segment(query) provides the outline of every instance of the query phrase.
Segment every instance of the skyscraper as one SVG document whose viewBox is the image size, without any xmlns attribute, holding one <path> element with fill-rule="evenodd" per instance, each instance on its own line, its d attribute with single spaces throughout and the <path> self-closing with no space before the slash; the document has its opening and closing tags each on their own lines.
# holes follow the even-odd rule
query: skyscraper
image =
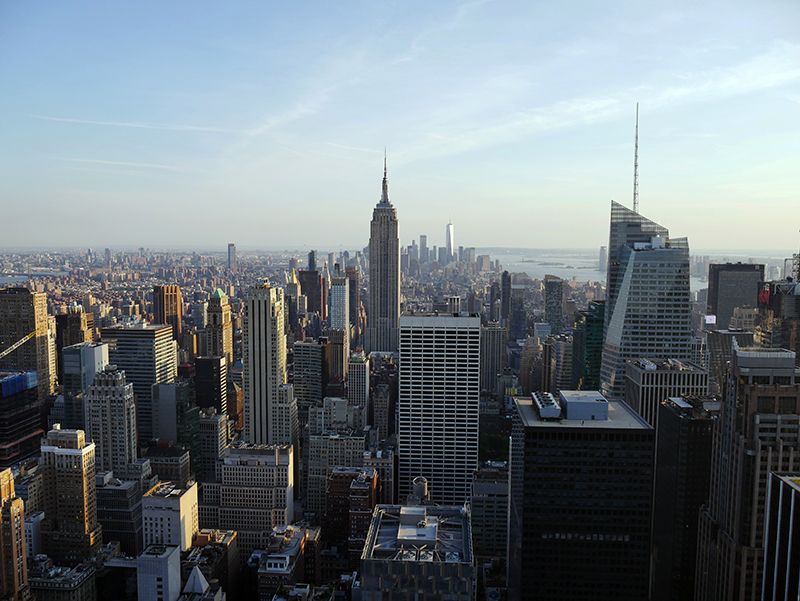
<svg viewBox="0 0 800 601">
<path fill-rule="evenodd" d="M 545 309 L 545 321 L 551 325 L 551 334 L 556 335 L 560 334 L 563 328 L 564 315 L 563 314 L 563 280 L 556 276 L 550 275 L 546 275 L 544 281 Z"/>
<path fill-rule="evenodd" d="M 709 264 L 707 315 L 712 315 L 716 317 L 716 328 L 721 329 L 728 329 L 735 308 L 747 306 L 755 308 L 758 301 L 759 283 L 764 282 L 764 264 L 725 263 L 727 264 Z"/>
<path fill-rule="evenodd" d="M 217 288 L 212 295 L 208 303 L 206 328 L 207 338 L 207 356 L 225 356 L 227 365 L 233 365 L 233 332 L 231 316 L 231 310 L 228 298 L 221 289 Z"/>
<path fill-rule="evenodd" d="M 734 348 L 726 391 L 719 418 L 716 422 L 713 443 L 710 493 L 708 504 L 700 513 L 699 524 L 696 601 L 759 599 L 761 594 L 766 526 L 766 498 L 770 472 L 791 473 L 800 465 L 800 368 L 795 368 L 795 352 L 779 349 L 750 348 Z"/>
<path fill-rule="evenodd" d="M 10 469 L 5 469 L 0 474 L 0 533 L 3 543 L 0 547 L 0 598 L 10 601 L 23 601 L 29 599 L 25 537 L 25 513 L 23 500 L 15 495 L 14 478 Z"/>
<path fill-rule="evenodd" d="M 575 321 L 573 332 L 572 375 L 572 388 L 578 390 L 595 390 L 600 388 L 599 378 L 603 346 L 603 326 L 605 307 L 605 301 L 590 301 L 588 309 L 584 311 L 578 311 L 575 315 Z"/>
<path fill-rule="evenodd" d="M 507 329 L 496 322 L 490 322 L 487 327 L 481 327 L 481 371 L 480 382 L 481 390 L 496 390 L 498 373 L 499 375 L 505 366 L 506 346 L 508 336 Z"/>
<path fill-rule="evenodd" d="M 0 360 L 0 370 L 16 370 L 35 371 L 37 376 L 39 398 L 43 399 L 53 391 L 56 373 L 52 372 L 50 356 L 54 349 L 48 328 L 47 303 L 46 294 L 39 292 L 32 292 L 25 288 L 8 288 L 0 291 L 0 349 L 5 350 L 32 333 L 36 333 L 33 339 L 29 340 Z"/>
<path fill-rule="evenodd" d="M 265 281 L 251 287 L 247 295 L 243 339 L 244 391 L 244 437 L 246 441 L 256 444 L 272 444 L 271 429 L 275 418 L 273 414 L 274 406 L 278 402 L 279 387 L 286 383 L 286 337 L 284 329 L 284 307 L 283 290 L 272 287 Z"/>
<path fill-rule="evenodd" d="M 128 470 L 128 466 L 137 460 L 137 424 L 133 385 L 126 382 L 125 372 L 118 370 L 116 366 L 110 364 L 101 372 L 97 373 L 86 398 L 86 437 L 94 443 L 96 464 L 99 471 L 113 471 L 117 477 L 126 477 Z"/>
<path fill-rule="evenodd" d="M 431 496 L 438 504 L 459 505 L 469 499 L 473 470 L 477 467 L 478 451 L 480 384 L 480 318 L 474 314 L 422 315 L 405 315 L 400 318 L 400 363 L 398 417 L 399 494 L 402 498 L 411 493 L 413 478 L 424 476 L 433 486 Z"/>
<path fill-rule="evenodd" d="M 109 362 L 115 365 L 126 374 L 126 381 L 133 384 L 137 402 L 137 418 L 139 438 L 146 441 L 152 438 L 153 430 L 152 407 L 152 388 L 153 384 L 170 382 L 174 380 L 177 370 L 177 358 L 175 344 L 172 337 L 172 327 L 165 325 L 123 324 L 101 329 L 101 338 L 109 347 Z"/>
<path fill-rule="evenodd" d="M 41 426 L 43 403 L 40 399 L 37 388 L 36 371 L 15 371 L 10 372 L 0 371 L 0 428 L 0 468 L 10 467 L 38 453 L 39 441 L 43 432 Z"/>
<path fill-rule="evenodd" d="M 228 243 L 228 255 L 227 266 L 229 271 L 236 272 L 237 268 L 236 246 L 235 243 Z"/>
<path fill-rule="evenodd" d="M 155 285 L 153 292 L 154 320 L 155 324 L 169 324 L 172 328 L 173 339 L 180 343 L 182 332 L 182 319 L 183 311 L 180 287 L 176 285 Z"/>
<path fill-rule="evenodd" d="M 501 309 L 500 316 L 503 320 L 507 320 L 510 314 L 511 298 L 511 277 L 508 271 L 503 271 L 501 278 Z"/>
<path fill-rule="evenodd" d="M 429 250 L 427 244 L 427 235 L 420 235 L 419 242 L 419 259 L 420 263 L 427 263 L 429 260 Z"/>
<path fill-rule="evenodd" d="M 86 442 L 84 432 L 80 430 L 62 430 L 57 427 L 48 433 L 41 446 L 41 463 L 44 474 L 45 506 L 51 508 L 47 513 L 42 534 L 43 550 L 59 565 L 74 566 L 94 556 L 102 545 L 102 529 L 97 519 L 95 444 Z"/>
<path fill-rule="evenodd" d="M 670 238 L 667 229 L 612 201 L 603 355 L 601 369 L 601 386 L 603 394 L 610 400 L 623 400 L 625 377 L 625 361 L 638 358 L 659 359 L 691 359 L 691 301 L 689 283 L 689 248 L 686 238 Z"/>
<path fill-rule="evenodd" d="M 534 393 L 531 398 L 515 397 L 510 460 L 509 599 L 534 600 L 590 599 L 595 600 L 648 599 L 650 560 L 650 522 L 653 480 L 655 434 L 653 429 L 623 402 L 608 402 L 597 391 L 562 391 L 557 399 L 547 393 Z"/>
<path fill-rule="evenodd" d="M 385 165 L 381 199 L 374 209 L 370 229 L 369 254 L 369 283 L 370 287 L 368 321 L 366 332 L 365 351 L 396 352 L 398 344 L 397 332 L 400 313 L 400 247 L 397 214 L 389 199 L 387 173 Z"/>
<path fill-rule="evenodd" d="M 454 227 L 452 222 L 448 222 L 446 229 L 446 262 L 449 263 L 454 260 L 454 251 L 455 247 L 454 240 Z"/>
</svg>

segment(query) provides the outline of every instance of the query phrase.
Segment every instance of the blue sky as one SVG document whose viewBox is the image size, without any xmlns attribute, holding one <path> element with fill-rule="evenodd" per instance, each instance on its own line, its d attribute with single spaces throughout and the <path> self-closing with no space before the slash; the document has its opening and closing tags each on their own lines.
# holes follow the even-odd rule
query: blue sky
<svg viewBox="0 0 800 601">
<path fill-rule="evenodd" d="M 606 244 L 610 199 L 631 205 L 635 103 L 640 102 L 640 211 L 699 248 L 796 249 L 800 240 L 800 12 L 799 2 L 508 2 L 497 0 L 468 2 L 4 2 L 0 12 L 0 246 L 200 246 L 280 247 L 359 248 L 366 245 L 372 208 L 379 198 L 384 146 L 388 149 L 390 196 L 398 211 L 404 245 L 426 233 L 430 244 L 442 244 L 448 216 L 454 222 L 457 246 L 592 247 Z"/>
</svg>

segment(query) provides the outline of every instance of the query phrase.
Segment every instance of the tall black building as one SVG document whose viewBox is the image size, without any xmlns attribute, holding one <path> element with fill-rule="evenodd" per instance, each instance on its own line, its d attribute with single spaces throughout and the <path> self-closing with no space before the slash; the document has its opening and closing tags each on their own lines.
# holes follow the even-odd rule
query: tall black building
<svg viewBox="0 0 800 601">
<path fill-rule="evenodd" d="M 515 397 L 511 449 L 511 488 L 509 542 L 509 598 L 539 601 L 573 599 L 611 600 L 648 598 L 650 560 L 650 529 L 654 458 L 654 430 L 623 402 L 607 402 L 598 391 L 561 391 L 558 401 L 548 393 L 534 393 L 531 398 Z"/>
<path fill-rule="evenodd" d="M 694 592 L 697 551 L 698 519 L 700 508 L 708 500 L 711 472 L 713 426 L 719 414 L 721 402 L 713 397 L 682 396 L 665 399 L 659 407 L 658 433 L 653 522 L 653 574 L 652 601 L 692 601 Z"/>
<path fill-rule="evenodd" d="M 600 386 L 599 378 L 603 347 L 603 332 L 605 305 L 605 301 L 591 301 L 587 310 L 576 312 L 573 333 L 572 364 L 572 387 L 577 390 L 597 390 Z"/>
<path fill-rule="evenodd" d="M 734 308 L 747 306 L 756 307 L 759 288 L 759 283 L 764 281 L 764 264 L 725 263 L 727 264 L 709 264 L 707 314 L 716 316 L 716 326 L 720 329 L 727 329 Z"/>
</svg>

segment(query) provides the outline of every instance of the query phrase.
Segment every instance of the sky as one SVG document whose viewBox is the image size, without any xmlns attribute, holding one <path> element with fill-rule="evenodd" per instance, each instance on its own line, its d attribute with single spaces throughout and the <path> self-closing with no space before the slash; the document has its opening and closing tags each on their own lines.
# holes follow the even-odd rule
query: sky
<svg viewBox="0 0 800 601">
<path fill-rule="evenodd" d="M 353 249 L 367 246 L 372 209 L 379 199 L 386 148 L 390 197 L 397 210 L 404 246 L 426 233 L 430 245 L 443 244 L 449 218 L 455 226 L 456 245 L 483 247 L 589 248 L 607 244 L 610 200 L 632 205 L 635 113 L 639 102 L 640 212 L 698 248 L 798 249 L 800 233 L 800 1 L 517 1 L 185 2 L 40 1 L 0 3 L 0 247 L 220 247 Z"/>
</svg>

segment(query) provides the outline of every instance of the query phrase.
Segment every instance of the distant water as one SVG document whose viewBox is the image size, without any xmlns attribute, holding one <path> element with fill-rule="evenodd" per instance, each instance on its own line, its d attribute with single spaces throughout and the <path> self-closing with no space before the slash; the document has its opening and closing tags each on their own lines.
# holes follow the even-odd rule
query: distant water
<svg viewBox="0 0 800 601">
<path fill-rule="evenodd" d="M 0 276 L 0 286 L 7 286 L 11 284 L 21 283 L 27 280 L 27 276 Z"/>
</svg>

